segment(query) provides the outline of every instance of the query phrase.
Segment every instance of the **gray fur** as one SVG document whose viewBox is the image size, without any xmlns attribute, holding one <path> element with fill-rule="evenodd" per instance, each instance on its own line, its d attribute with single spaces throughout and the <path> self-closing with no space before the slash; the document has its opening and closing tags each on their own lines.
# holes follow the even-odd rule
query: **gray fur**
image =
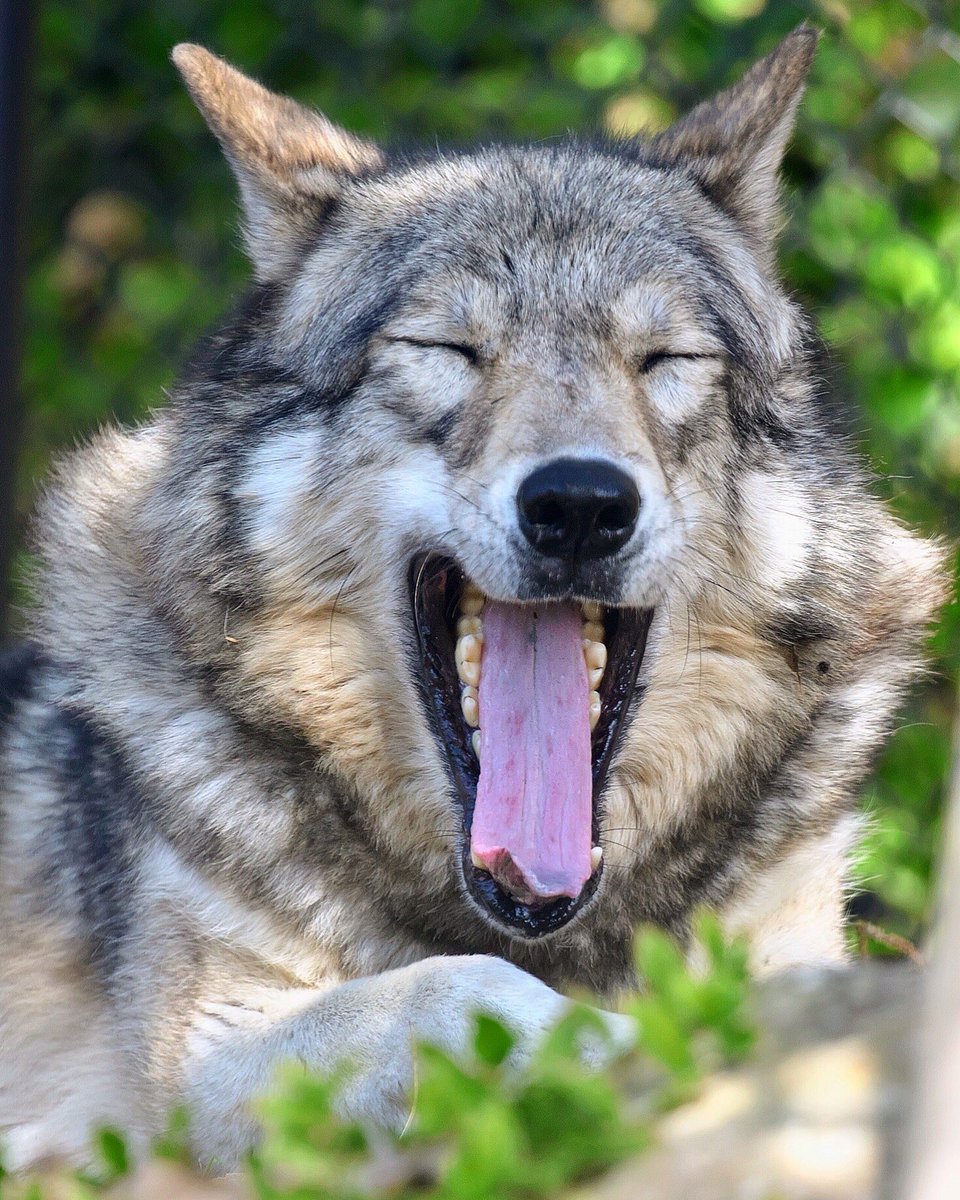
<svg viewBox="0 0 960 1200">
<path fill-rule="evenodd" d="M 920 662 L 921 636 L 943 594 L 939 550 L 901 528 L 876 499 L 821 391 L 817 338 L 770 268 L 777 170 L 816 37 L 803 27 L 735 87 L 654 143 L 553 143 L 393 161 L 191 47 L 176 58 L 239 175 L 259 284 L 198 354 L 167 407 L 135 431 L 107 431 L 59 464 L 37 518 L 39 607 L 32 618 L 33 653 L 11 670 L 4 718 L 0 914 L 7 940 L 0 972 L 0 1130 L 21 1165 L 58 1153 L 82 1158 L 89 1128 L 110 1120 L 147 1139 L 175 1101 L 190 1099 L 200 1157 L 231 1161 L 256 1134 L 244 1104 L 286 1054 L 323 1068 L 359 1056 L 364 1069 L 346 1107 L 371 1121 L 403 1120 L 411 1032 L 465 1047 L 470 1009 L 487 1003 L 522 1032 L 520 1056 L 559 1009 L 554 987 L 583 984 L 610 995 L 630 985 L 632 932 L 649 920 L 685 935 L 692 909 L 706 902 L 751 938 L 758 968 L 842 956 L 841 910 L 858 787 Z M 462 826 L 418 686 L 406 581 L 412 557 L 427 550 L 451 555 L 488 594 L 508 600 L 564 595 L 656 610 L 629 729 L 605 790 L 601 834 L 606 867 L 598 897 L 571 923 L 543 940 L 515 940 L 470 901 L 459 872 Z M 547 581 L 509 522 L 516 482 L 536 464 L 562 451 L 607 457 L 633 473 L 645 498 L 639 531 L 615 560 L 589 577 Z"/>
</svg>

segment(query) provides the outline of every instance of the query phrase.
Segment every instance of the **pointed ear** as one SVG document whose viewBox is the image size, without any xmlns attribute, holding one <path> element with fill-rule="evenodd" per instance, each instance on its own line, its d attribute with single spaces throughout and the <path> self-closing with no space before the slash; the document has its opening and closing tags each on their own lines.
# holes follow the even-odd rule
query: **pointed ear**
<svg viewBox="0 0 960 1200">
<path fill-rule="evenodd" d="M 690 171 L 719 205 L 739 222 L 766 254 L 771 251 L 778 224 L 779 167 L 793 128 L 795 115 L 816 48 L 819 32 L 805 23 L 784 39 L 771 53 L 756 63 L 739 83 L 699 106 L 652 142 L 655 154 Z"/>
<path fill-rule="evenodd" d="M 244 237 L 258 277 L 263 280 L 277 279 L 294 260 L 315 227 L 318 215 L 337 198 L 348 178 L 376 168 L 383 158 L 378 147 L 344 132 L 320 114 L 273 93 L 200 46 L 181 43 L 172 51 L 172 58 L 199 109 L 222 146 L 238 180 L 244 212 Z"/>
</svg>

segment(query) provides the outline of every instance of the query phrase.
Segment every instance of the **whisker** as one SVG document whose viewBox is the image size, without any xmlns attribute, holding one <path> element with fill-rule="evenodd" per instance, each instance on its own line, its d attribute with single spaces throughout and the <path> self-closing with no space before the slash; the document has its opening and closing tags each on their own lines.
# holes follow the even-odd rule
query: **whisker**
<svg viewBox="0 0 960 1200">
<path fill-rule="evenodd" d="M 359 568 L 359 564 L 357 564 L 344 576 L 336 595 L 331 611 L 329 623 L 329 650 L 331 674 L 335 671 L 333 645 L 333 631 L 334 621 L 339 603 L 345 589 L 351 578 L 355 575 Z"/>
<path fill-rule="evenodd" d="M 449 493 L 455 495 L 482 515 L 486 516 L 486 514 L 479 504 L 467 497 L 457 489 L 448 484 L 441 481 L 439 486 Z"/>
<path fill-rule="evenodd" d="M 345 547 L 341 549 L 333 552 L 317 562 L 311 564 L 297 576 L 297 582 L 301 582 L 308 579 L 313 579 L 328 566 L 350 554 L 350 548 Z"/>
</svg>

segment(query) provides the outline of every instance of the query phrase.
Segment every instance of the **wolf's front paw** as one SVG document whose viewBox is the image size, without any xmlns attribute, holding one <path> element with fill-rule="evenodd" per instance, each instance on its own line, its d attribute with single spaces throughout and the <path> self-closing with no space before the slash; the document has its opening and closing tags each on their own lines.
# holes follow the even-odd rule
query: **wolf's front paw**
<svg viewBox="0 0 960 1200">
<path fill-rule="evenodd" d="M 444 1021 L 445 1028 L 453 1030 L 460 1023 L 461 1045 L 450 1039 L 439 1043 L 452 1053 L 470 1053 L 476 1015 L 482 1012 L 494 1017 L 510 1030 L 517 1039 L 511 1062 L 521 1069 L 536 1052 L 546 1036 L 572 1008 L 572 1002 L 533 976 L 503 959 L 490 956 L 465 956 L 453 958 L 428 960 L 450 989 L 449 1004 L 459 1017 L 459 1022 Z M 636 1025 L 632 1018 L 595 1009 L 607 1034 L 585 1034 L 582 1051 L 584 1060 L 590 1066 L 598 1066 L 633 1046 L 636 1040 Z M 435 1033 L 424 1040 L 437 1041 Z"/>
<path fill-rule="evenodd" d="M 517 1039 L 507 1065 L 518 1074 L 525 1069 L 551 1030 L 572 1008 L 571 1001 L 526 972 L 504 960 L 490 956 L 433 957 L 380 978 L 391 983 L 380 997 L 383 1007 L 376 1023 L 383 1022 L 384 1037 L 377 1049 L 377 1060 L 351 1080 L 342 1096 L 345 1110 L 395 1127 L 404 1124 L 410 1115 L 413 1077 L 412 1043 L 432 1043 L 463 1063 L 472 1060 L 477 1015 L 484 1012 L 501 1022 Z M 584 1063 L 597 1069 L 635 1044 L 637 1027 L 631 1018 L 598 1010 L 605 1032 L 585 1030 L 580 1047 Z"/>
</svg>

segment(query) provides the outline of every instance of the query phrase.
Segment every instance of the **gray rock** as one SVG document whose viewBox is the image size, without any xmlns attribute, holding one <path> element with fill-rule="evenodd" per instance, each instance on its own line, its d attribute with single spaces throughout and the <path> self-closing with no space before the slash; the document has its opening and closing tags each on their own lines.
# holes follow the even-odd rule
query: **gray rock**
<svg viewBox="0 0 960 1200">
<path fill-rule="evenodd" d="M 771 979 L 759 989 L 757 1006 L 760 1040 L 747 1066 L 708 1078 L 696 1099 L 668 1114 L 657 1123 L 657 1147 L 576 1193 L 579 1200 L 895 1200 L 905 1149 L 916 1047 L 914 1033 L 921 1005 L 922 973 L 914 966 L 873 961 L 841 969 L 791 971 Z"/>
</svg>

